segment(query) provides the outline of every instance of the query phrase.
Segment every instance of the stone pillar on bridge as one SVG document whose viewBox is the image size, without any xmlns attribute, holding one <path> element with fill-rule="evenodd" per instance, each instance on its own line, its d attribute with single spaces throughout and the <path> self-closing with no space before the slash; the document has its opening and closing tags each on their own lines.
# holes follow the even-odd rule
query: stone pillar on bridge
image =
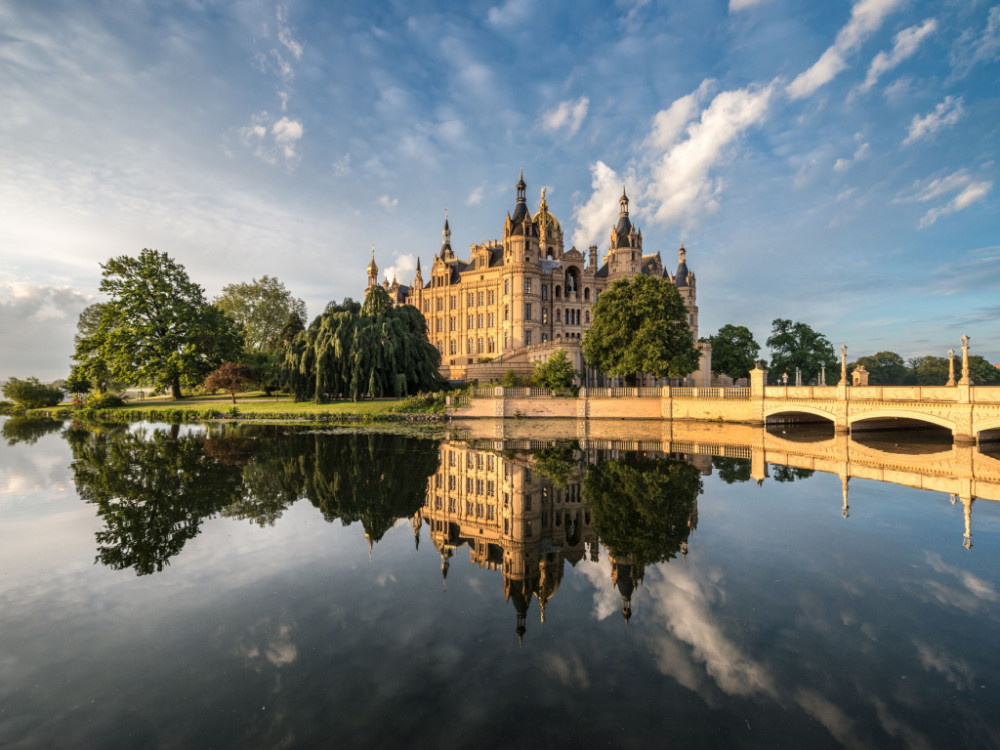
<svg viewBox="0 0 1000 750">
<path fill-rule="evenodd" d="M 749 372 L 750 378 L 751 422 L 755 424 L 764 424 L 765 420 L 764 415 L 764 408 L 768 371 L 762 368 L 760 363 L 758 362 L 753 370 Z"/>
</svg>

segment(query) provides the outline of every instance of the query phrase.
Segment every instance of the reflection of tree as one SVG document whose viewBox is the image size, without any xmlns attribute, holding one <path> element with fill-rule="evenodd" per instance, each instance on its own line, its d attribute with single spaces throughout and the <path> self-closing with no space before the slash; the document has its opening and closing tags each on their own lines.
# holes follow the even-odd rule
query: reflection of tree
<svg viewBox="0 0 1000 750">
<path fill-rule="evenodd" d="M 70 441 L 74 456 L 73 468 L 78 492 L 83 499 L 96 505 L 105 528 L 97 532 L 98 560 L 114 569 L 134 568 L 139 576 L 158 572 L 198 533 L 202 521 L 233 501 L 240 489 L 240 469 L 236 466 L 226 466 L 209 456 L 200 437 L 188 436 L 174 439 L 159 430 L 151 432 L 85 433 L 76 429 Z"/>
<path fill-rule="evenodd" d="M 42 437 L 48 434 L 59 431 L 62 427 L 62 422 L 45 419 L 36 419 L 28 417 L 11 417 L 3 420 L 2 433 L 9 447 L 19 443 L 34 444 Z"/>
<path fill-rule="evenodd" d="M 814 474 L 814 470 L 803 469 L 789 466 L 770 464 L 771 468 L 770 475 L 776 482 L 783 483 L 793 482 L 797 480 L 808 478 Z"/>
<path fill-rule="evenodd" d="M 438 470 L 438 442 L 383 433 L 354 433 L 335 437 L 316 435 L 310 452 L 303 453 L 300 459 L 304 480 L 304 493 L 330 522 L 339 518 L 344 525 L 360 521 L 370 542 L 378 542 L 398 518 L 411 516 L 423 505 L 429 478 Z"/>
<path fill-rule="evenodd" d="M 584 482 L 583 495 L 592 510 L 595 529 L 599 538 L 616 558 L 630 558 L 635 565 L 645 565 L 668 560 L 676 556 L 697 523 L 696 500 L 702 489 L 701 477 L 697 468 L 685 462 L 671 459 L 656 459 L 630 453 L 618 459 L 601 461 L 590 468 Z"/>
<path fill-rule="evenodd" d="M 532 453 L 533 466 L 537 472 L 551 480 L 554 487 L 561 489 L 566 489 L 568 477 L 579 464 L 579 460 L 575 452 L 576 444 L 552 445 Z"/>
<path fill-rule="evenodd" d="M 718 477 L 724 482 L 728 484 L 747 482 L 751 479 L 751 459 L 716 456 L 712 456 L 712 466 L 718 473 Z"/>
</svg>

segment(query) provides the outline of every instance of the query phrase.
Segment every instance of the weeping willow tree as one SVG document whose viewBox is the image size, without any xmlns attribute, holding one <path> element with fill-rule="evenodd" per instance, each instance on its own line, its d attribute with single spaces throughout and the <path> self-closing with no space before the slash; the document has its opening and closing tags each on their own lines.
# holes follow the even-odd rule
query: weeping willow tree
<svg viewBox="0 0 1000 750">
<path fill-rule="evenodd" d="M 427 338 L 426 322 L 418 309 L 408 305 L 393 307 L 384 289 L 376 287 L 368 291 L 363 307 L 348 298 L 341 304 L 331 304 L 306 330 L 297 334 L 286 351 L 282 369 L 283 383 L 291 388 L 296 400 L 323 402 L 338 398 L 357 400 L 364 397 L 399 396 L 440 388 L 441 382 L 439 374 L 440 354 Z"/>
</svg>

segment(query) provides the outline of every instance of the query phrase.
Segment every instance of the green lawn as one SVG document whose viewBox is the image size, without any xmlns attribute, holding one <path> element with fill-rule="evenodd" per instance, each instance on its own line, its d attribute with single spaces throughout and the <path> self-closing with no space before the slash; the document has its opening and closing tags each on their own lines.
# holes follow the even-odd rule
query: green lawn
<svg viewBox="0 0 1000 750">
<path fill-rule="evenodd" d="M 280 396 L 277 400 L 273 397 L 267 398 L 260 392 L 237 395 L 235 407 L 241 412 L 251 412 L 257 414 L 355 414 L 372 415 L 392 412 L 394 408 L 403 403 L 406 399 L 389 399 L 365 400 L 356 402 L 344 401 L 322 404 L 310 402 L 294 402 L 290 396 Z M 167 397 L 148 398 L 143 400 L 130 399 L 125 408 L 153 413 L 174 409 L 227 412 L 233 408 L 232 398 L 227 395 L 193 396 L 174 401 Z"/>
</svg>

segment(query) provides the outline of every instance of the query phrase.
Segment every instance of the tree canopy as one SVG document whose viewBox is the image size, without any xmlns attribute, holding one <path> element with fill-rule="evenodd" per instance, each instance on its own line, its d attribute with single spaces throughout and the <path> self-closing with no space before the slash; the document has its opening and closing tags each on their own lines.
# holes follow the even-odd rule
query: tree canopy
<svg viewBox="0 0 1000 750">
<path fill-rule="evenodd" d="M 772 333 L 765 343 L 773 353 L 770 364 L 770 382 L 779 382 L 783 374 L 787 373 L 790 379 L 794 378 L 795 369 L 800 367 L 804 383 L 816 382 L 821 372 L 821 366 L 826 365 L 827 382 L 836 382 L 839 378 L 836 353 L 826 337 L 806 324 L 785 319 L 775 319 L 772 323 Z"/>
<path fill-rule="evenodd" d="M 870 356 L 860 357 L 850 365 L 852 369 L 862 365 L 869 372 L 869 385 L 911 385 L 916 383 L 916 375 L 906 364 L 902 357 L 895 352 L 883 351 Z"/>
<path fill-rule="evenodd" d="M 376 287 L 369 291 L 363 308 L 348 298 L 342 305 L 331 304 L 306 330 L 298 334 L 286 350 L 282 370 L 282 381 L 291 387 L 296 399 L 322 402 L 341 397 L 356 400 L 361 397 L 400 396 L 439 388 L 441 383 L 438 371 L 441 353 L 428 341 L 426 323 L 421 313 L 410 305 L 392 306 L 384 289 Z"/>
<path fill-rule="evenodd" d="M 755 366 L 761 346 L 757 343 L 748 327 L 726 324 L 714 336 L 710 336 L 707 340 L 712 345 L 712 370 L 715 375 L 726 375 L 734 379 L 749 377 L 749 373 Z"/>
<path fill-rule="evenodd" d="M 582 342 L 583 353 L 590 365 L 609 375 L 623 376 L 633 385 L 639 373 L 649 373 L 658 378 L 686 376 L 698 368 L 700 355 L 692 340 L 686 307 L 674 285 L 669 281 L 639 274 L 633 280 L 617 280 L 598 299 L 593 309 L 593 322 Z"/>
<path fill-rule="evenodd" d="M 223 287 L 222 293 L 214 303 L 236 322 L 243 334 L 245 347 L 250 352 L 278 350 L 282 345 L 286 327 L 292 317 L 300 322 L 305 319 L 306 309 L 305 304 L 301 299 L 295 298 L 277 278 L 266 275 L 247 283 L 234 283 Z"/>
<path fill-rule="evenodd" d="M 538 387 L 559 390 L 570 388 L 578 372 L 570 361 L 566 350 L 561 348 L 554 351 L 545 363 L 536 363 L 532 375 L 532 383 Z"/>
<path fill-rule="evenodd" d="M 164 253 L 144 248 L 138 257 L 121 256 L 104 263 L 100 290 L 110 297 L 101 307 L 99 320 L 90 332 L 78 339 L 75 357 L 78 362 L 99 363 L 114 379 L 131 384 L 151 384 L 155 387 L 170 387 L 174 398 L 181 398 L 180 384 L 200 384 L 207 373 L 226 360 L 239 358 L 241 339 L 235 324 L 219 308 L 207 303 L 201 287 L 190 280 L 183 267 Z M 86 375 L 96 379 L 89 367 Z"/>
</svg>

